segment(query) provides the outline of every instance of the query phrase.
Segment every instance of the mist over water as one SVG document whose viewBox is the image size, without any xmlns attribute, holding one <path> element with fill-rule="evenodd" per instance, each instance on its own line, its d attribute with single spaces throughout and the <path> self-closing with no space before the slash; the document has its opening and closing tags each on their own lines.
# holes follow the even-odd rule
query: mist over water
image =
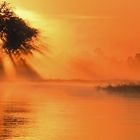
<svg viewBox="0 0 140 140">
<path fill-rule="evenodd" d="M 112 83 L 106 82 L 97 83 L 92 81 L 73 81 L 75 80 L 68 81 L 54 80 L 43 81 L 41 75 L 34 68 L 39 66 L 38 70 L 47 73 L 47 67 L 42 67 L 41 63 L 31 65 L 32 61 L 29 62 L 26 52 L 35 58 L 31 50 L 34 48 L 39 54 L 40 52 L 33 43 L 29 44 L 27 42 L 19 46 L 13 40 L 11 33 L 3 47 L 8 47 L 8 54 L 5 55 L 1 54 L 0 61 L 0 80 L 3 80 L 0 84 L 0 140 L 87 140 L 140 140 L 140 85 L 134 83 L 128 84 L 120 81 Z M 88 23 L 84 19 L 70 18 L 71 22 L 75 31 L 71 36 L 75 39 L 72 43 L 69 37 L 64 38 L 66 32 L 71 29 L 67 29 L 59 39 L 59 32 L 55 43 L 57 47 L 54 47 L 55 52 L 57 50 L 55 61 L 49 65 L 53 66 L 50 73 L 56 78 L 54 73 L 57 69 L 56 75 L 59 77 L 77 77 L 82 79 L 97 78 L 105 78 L 113 77 L 117 74 L 119 78 L 123 76 L 129 78 L 133 77 L 133 73 L 130 77 L 128 75 L 133 72 L 125 72 L 128 68 L 127 63 L 121 72 L 115 71 L 125 64 L 118 61 L 116 61 L 110 57 L 106 57 L 109 53 L 105 51 L 107 49 L 93 48 L 96 44 L 95 41 L 98 40 L 106 35 L 101 33 L 95 35 L 98 30 L 106 29 L 103 22 L 103 21 L 98 22 L 99 27 L 97 29 L 95 23 L 95 19 L 88 19 Z M 19 51 L 16 55 L 11 50 L 11 46 L 9 43 L 13 45 L 14 49 L 22 46 L 22 55 L 19 55 Z M 137 58 L 131 58 L 132 65 L 138 59 Z M 37 30 L 32 30 L 33 32 L 30 37 L 37 34 Z M 15 75 L 11 75 L 11 68 L 14 68 Z M 8 32 L 12 30 L 13 33 L 14 31 L 9 24 Z M 67 75 L 67 63 L 70 72 Z M 55 49 L 60 46 L 63 47 L 59 50 Z M 83 46 L 83 49 L 79 50 L 79 46 Z M 40 59 L 46 63 L 47 57 L 46 59 Z M 8 81 L 8 77 L 12 79 L 11 82 Z M 17 18 L 12 20 L 17 22 Z M 108 33 L 108 29 L 104 31 Z M 97 42 L 97 46 L 101 46 Z M 119 50 L 117 54 L 121 54 Z M 93 61 L 95 57 L 96 63 Z M 34 82 L 28 81 L 30 80 L 34 80 Z M 93 28 L 96 29 L 93 33 Z M 93 39 L 93 36 L 98 36 Z M 102 73 L 104 69 L 106 72 Z M 62 39 L 61 44 L 59 41 Z M 62 28 L 64 31 L 64 25 Z M 106 46 L 109 46 L 107 42 Z M 64 51 L 66 53 L 62 55 Z M 73 42 L 77 44 L 76 46 Z M 13 84 L 13 79 L 15 79 Z"/>
<path fill-rule="evenodd" d="M 41 83 L 15 84 L 9 83 L 1 84 L 0 89 L 1 96 L 0 99 L 0 140 L 43 140 L 49 139 L 54 140 L 73 140 L 71 139 L 84 140 L 86 139 L 91 140 L 106 140 L 110 139 L 117 140 L 133 140 L 131 139 L 140 140 L 140 115 L 139 111 L 140 107 L 140 98 L 132 98 L 128 96 L 122 96 L 122 94 L 118 94 L 114 93 L 113 95 L 108 92 L 99 91 L 95 89 L 93 84 L 70 83 L 54 83 L 49 82 L 45 83 Z"/>
</svg>

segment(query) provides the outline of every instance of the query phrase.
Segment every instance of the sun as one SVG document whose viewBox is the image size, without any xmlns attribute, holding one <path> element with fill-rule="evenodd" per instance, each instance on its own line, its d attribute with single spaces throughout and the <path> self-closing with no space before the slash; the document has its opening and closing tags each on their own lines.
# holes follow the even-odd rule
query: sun
<svg viewBox="0 0 140 140">
<path fill-rule="evenodd" d="M 31 21 L 35 21 L 35 20 L 37 16 L 37 14 L 32 11 L 27 10 L 22 8 L 17 8 L 16 7 L 15 12 L 18 16 L 23 18 L 23 19 Z"/>
<path fill-rule="evenodd" d="M 40 30 L 44 37 L 45 36 L 51 34 L 53 34 L 51 33 L 55 31 L 51 30 L 54 28 L 51 26 L 52 22 L 50 21 L 48 17 L 44 17 L 44 16 L 34 11 L 33 11 L 19 7 L 18 6 L 15 10 L 15 12 L 18 16 L 22 18 L 30 25 L 31 25 L 36 28 Z"/>
</svg>

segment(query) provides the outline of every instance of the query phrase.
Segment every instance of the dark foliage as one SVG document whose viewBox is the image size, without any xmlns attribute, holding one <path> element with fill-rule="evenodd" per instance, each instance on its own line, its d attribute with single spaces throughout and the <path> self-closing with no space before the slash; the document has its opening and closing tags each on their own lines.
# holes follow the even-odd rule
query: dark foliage
<svg viewBox="0 0 140 140">
<path fill-rule="evenodd" d="M 98 89 L 101 89 L 106 90 L 112 92 L 126 93 L 140 93 L 140 85 L 132 84 L 134 85 L 128 84 L 130 85 L 124 84 L 122 85 L 117 85 L 115 86 L 109 85 L 105 87 L 98 87 Z"/>
<path fill-rule="evenodd" d="M 12 53 L 15 54 L 20 52 L 25 53 L 31 53 L 32 51 L 37 49 L 36 46 L 31 45 L 31 42 L 32 40 L 37 38 L 38 34 L 39 33 L 37 29 L 29 27 L 25 21 L 21 18 L 16 15 L 13 11 L 11 7 L 10 7 L 8 3 L 4 2 L 0 5 L 0 37 L 3 43 L 2 47 L 5 51 L 6 52 L 10 54 Z"/>
<path fill-rule="evenodd" d="M 113 95 L 117 95 L 130 98 L 132 99 L 136 98 L 134 99 L 140 99 L 140 83 L 134 84 L 136 83 L 131 83 L 133 84 L 124 84 L 112 85 L 108 85 L 104 87 L 100 86 L 99 86 L 95 88 L 99 91 L 104 91 L 108 93 L 111 93 Z"/>
</svg>

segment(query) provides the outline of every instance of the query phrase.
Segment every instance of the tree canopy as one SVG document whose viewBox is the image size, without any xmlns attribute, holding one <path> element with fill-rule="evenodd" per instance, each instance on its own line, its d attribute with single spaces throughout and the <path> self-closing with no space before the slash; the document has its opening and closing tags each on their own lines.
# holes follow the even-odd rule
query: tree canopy
<svg viewBox="0 0 140 140">
<path fill-rule="evenodd" d="M 32 51 L 37 49 L 36 46 L 32 45 L 31 41 L 32 43 L 33 38 L 36 39 L 39 33 L 39 31 L 38 30 L 29 26 L 23 19 L 16 15 L 16 14 L 7 2 L 2 2 L 4 3 L 0 4 L 0 38 L 2 41 L 3 42 L 2 49 L 4 49 L 6 53 L 10 53 L 8 54 L 15 53 L 20 53 L 18 52 L 27 53 L 31 53 Z"/>
</svg>

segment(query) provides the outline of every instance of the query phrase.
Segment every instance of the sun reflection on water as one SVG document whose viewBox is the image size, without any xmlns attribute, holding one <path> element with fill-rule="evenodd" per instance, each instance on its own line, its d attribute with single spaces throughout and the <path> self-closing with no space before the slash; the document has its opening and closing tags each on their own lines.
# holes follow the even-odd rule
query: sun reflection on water
<svg viewBox="0 0 140 140">
<path fill-rule="evenodd" d="M 1 95 L 0 100 L 0 139 L 7 140 L 44 140 L 48 139 L 53 140 L 73 140 L 71 139 L 84 140 L 86 139 L 91 140 L 105 140 L 112 139 L 116 140 L 123 139 L 132 140 L 133 137 L 135 140 L 139 140 L 140 114 L 138 110 L 140 109 L 140 104 L 139 100 L 135 101 L 133 98 L 128 100 L 127 97 L 112 96 L 106 93 L 98 93 L 91 85 L 69 84 L 65 84 L 33 83 L 22 83 L 1 83 L 0 91 Z"/>
</svg>

